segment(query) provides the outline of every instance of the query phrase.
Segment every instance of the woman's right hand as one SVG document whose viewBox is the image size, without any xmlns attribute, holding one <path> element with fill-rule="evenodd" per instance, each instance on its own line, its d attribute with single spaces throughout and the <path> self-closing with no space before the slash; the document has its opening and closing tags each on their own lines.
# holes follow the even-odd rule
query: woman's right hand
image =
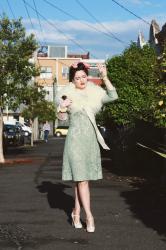
<svg viewBox="0 0 166 250">
<path fill-rule="evenodd" d="M 65 98 L 67 99 L 61 101 L 60 106 L 63 107 L 68 107 L 72 104 L 72 100 L 68 99 L 70 98 Z"/>
</svg>

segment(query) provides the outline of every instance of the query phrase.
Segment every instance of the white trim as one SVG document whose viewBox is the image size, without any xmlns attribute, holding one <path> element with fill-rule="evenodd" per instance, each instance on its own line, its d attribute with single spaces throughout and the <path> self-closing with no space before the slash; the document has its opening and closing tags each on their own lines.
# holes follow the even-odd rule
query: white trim
<svg viewBox="0 0 166 250">
<path fill-rule="evenodd" d="M 84 62 L 89 63 L 105 63 L 106 60 L 104 59 L 83 59 L 80 61 Z"/>
<path fill-rule="evenodd" d="M 41 60 L 82 60 L 82 58 L 70 58 L 56 57 L 36 57 L 39 58 Z M 89 60 L 88 58 L 87 60 Z"/>
<path fill-rule="evenodd" d="M 59 59 L 56 59 L 56 85 L 58 83 L 59 79 L 58 70 L 59 72 L 59 64 L 58 63 Z"/>
<path fill-rule="evenodd" d="M 65 46 L 65 58 L 67 58 L 68 50 L 68 46 Z"/>
</svg>

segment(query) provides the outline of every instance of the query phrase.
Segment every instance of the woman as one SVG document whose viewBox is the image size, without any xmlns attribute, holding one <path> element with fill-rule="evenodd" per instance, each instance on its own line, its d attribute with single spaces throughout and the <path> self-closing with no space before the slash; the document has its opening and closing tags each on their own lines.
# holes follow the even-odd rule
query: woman
<svg viewBox="0 0 166 250">
<path fill-rule="evenodd" d="M 63 158 L 63 162 L 62 179 L 66 181 L 75 181 L 75 206 L 71 215 L 73 224 L 75 228 L 83 228 L 80 219 L 81 206 L 84 209 L 86 217 L 86 226 L 87 232 L 94 232 L 95 228 L 94 219 L 91 211 L 90 202 L 89 180 L 95 180 L 102 179 L 102 174 L 100 150 L 98 142 L 104 149 L 109 149 L 101 135 L 97 127 L 95 120 L 95 115 L 101 108 L 103 104 L 117 99 L 118 97 L 115 89 L 107 77 L 106 67 L 102 65 L 97 65 L 102 79 L 106 87 L 106 90 L 88 81 L 88 65 L 81 62 L 73 64 L 70 68 L 69 75 L 70 83 L 59 92 L 57 98 L 57 102 L 59 105 L 59 109 L 67 108 L 69 116 L 69 128 L 65 143 Z"/>
<path fill-rule="evenodd" d="M 46 121 L 43 126 L 44 138 L 45 142 L 48 142 L 48 138 L 50 130 L 50 123 L 49 125 L 48 121 Z"/>
</svg>

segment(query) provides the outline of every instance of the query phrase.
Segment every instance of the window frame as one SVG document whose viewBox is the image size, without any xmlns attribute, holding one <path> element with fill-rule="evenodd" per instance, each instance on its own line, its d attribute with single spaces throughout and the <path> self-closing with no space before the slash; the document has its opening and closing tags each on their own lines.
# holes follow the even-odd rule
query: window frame
<svg viewBox="0 0 166 250">
<path fill-rule="evenodd" d="M 41 66 L 40 69 L 40 78 L 43 79 L 52 79 L 52 67 L 50 66 Z"/>
<path fill-rule="evenodd" d="M 67 80 L 69 79 L 69 67 L 67 66 L 62 66 L 62 73 L 61 71 L 62 75 L 62 79 Z"/>
</svg>

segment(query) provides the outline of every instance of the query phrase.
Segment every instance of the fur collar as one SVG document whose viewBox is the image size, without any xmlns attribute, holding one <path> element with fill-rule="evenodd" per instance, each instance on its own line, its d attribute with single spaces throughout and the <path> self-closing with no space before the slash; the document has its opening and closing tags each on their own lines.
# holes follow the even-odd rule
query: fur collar
<svg viewBox="0 0 166 250">
<path fill-rule="evenodd" d="M 70 110 L 71 113 L 78 111 L 84 108 L 86 108 L 90 109 L 92 113 L 96 114 L 101 109 L 102 105 L 102 100 L 104 96 L 105 94 L 106 96 L 106 91 L 99 86 L 91 82 L 87 82 L 87 85 L 85 89 L 77 89 L 73 83 L 70 83 L 65 87 L 58 92 L 56 99 L 58 104 L 59 102 L 58 100 L 63 96 L 61 95 L 66 95 L 68 98 L 72 100 L 72 104 Z"/>
</svg>

